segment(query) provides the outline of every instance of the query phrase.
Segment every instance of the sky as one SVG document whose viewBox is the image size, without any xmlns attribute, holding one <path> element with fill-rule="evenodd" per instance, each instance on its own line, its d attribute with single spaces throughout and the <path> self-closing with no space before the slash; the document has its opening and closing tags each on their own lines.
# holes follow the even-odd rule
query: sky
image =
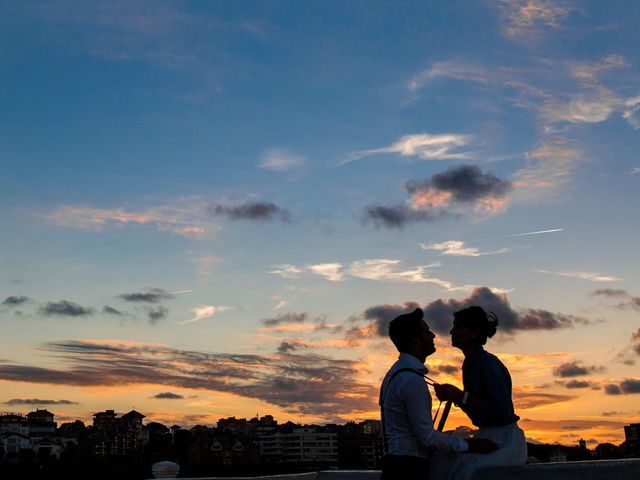
<svg viewBox="0 0 640 480">
<path fill-rule="evenodd" d="M 108 409 L 123 413 L 134 407 L 154 422 L 213 425 L 218 418 L 273 414 L 280 422 L 340 422 L 378 417 L 378 383 L 398 354 L 386 335 L 390 319 L 419 305 L 436 337 L 437 352 L 426 361 L 432 378 L 460 385 L 462 354 L 449 344 L 453 311 L 476 304 L 499 315 L 498 334 L 486 345 L 512 372 L 516 411 L 530 441 L 572 443 L 583 437 L 590 444 L 624 441 L 623 425 L 640 422 L 640 279 L 638 259 L 640 180 L 640 37 L 640 3 L 632 1 L 527 0 L 347 2 L 252 1 L 0 1 L 0 410 L 23 413 L 47 407 L 61 423 Z M 470 424 L 455 408 L 446 427 Z"/>
</svg>

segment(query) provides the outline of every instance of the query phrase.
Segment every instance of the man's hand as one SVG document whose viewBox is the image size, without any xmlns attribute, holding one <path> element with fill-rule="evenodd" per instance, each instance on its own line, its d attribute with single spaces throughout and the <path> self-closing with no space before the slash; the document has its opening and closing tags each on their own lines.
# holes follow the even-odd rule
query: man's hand
<svg viewBox="0 0 640 480">
<path fill-rule="evenodd" d="M 473 438 L 471 439 L 466 439 L 469 447 L 466 453 L 487 454 L 492 452 L 498 449 L 498 446 L 492 441 L 488 439 L 480 438 Z"/>
<path fill-rule="evenodd" d="M 464 393 L 464 392 L 458 388 L 452 385 L 448 384 L 435 384 L 434 388 L 437 398 L 441 401 L 452 401 L 457 404 L 461 403 Z"/>
</svg>

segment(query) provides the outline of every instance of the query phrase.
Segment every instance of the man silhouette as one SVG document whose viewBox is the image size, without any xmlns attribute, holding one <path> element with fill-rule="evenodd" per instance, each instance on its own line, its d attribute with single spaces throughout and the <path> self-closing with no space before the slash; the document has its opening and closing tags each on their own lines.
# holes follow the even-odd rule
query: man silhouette
<svg viewBox="0 0 640 480">
<path fill-rule="evenodd" d="M 423 319 L 423 312 L 419 308 L 410 313 L 398 316 L 389 324 L 389 335 L 400 354 L 398 359 L 389 370 L 383 380 L 380 391 L 380 403 L 385 456 L 383 460 L 381 480 L 424 480 L 428 478 L 429 470 L 429 461 L 432 450 L 474 453 L 489 453 L 497 448 L 492 441 L 484 439 L 463 439 L 434 430 L 431 416 L 432 402 L 428 388 L 423 377 L 429 372 L 424 364 L 427 357 L 436 351 L 434 341 L 435 336 Z"/>
</svg>

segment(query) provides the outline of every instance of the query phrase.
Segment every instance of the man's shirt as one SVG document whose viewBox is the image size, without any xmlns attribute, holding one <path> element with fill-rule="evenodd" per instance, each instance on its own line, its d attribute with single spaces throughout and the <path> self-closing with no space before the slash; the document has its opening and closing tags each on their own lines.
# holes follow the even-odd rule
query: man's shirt
<svg viewBox="0 0 640 480">
<path fill-rule="evenodd" d="M 401 353 L 398 359 L 387 373 L 383 381 L 381 389 L 381 409 L 384 409 L 384 427 L 387 449 L 385 453 L 397 455 L 405 455 L 425 458 L 429 458 L 431 450 L 444 450 L 462 452 L 468 450 L 468 445 L 465 440 L 435 430 L 431 416 L 432 402 L 428 387 L 423 378 L 414 372 L 406 371 L 398 373 L 389 384 L 389 381 L 395 372 L 404 368 L 409 368 L 425 375 L 428 371 L 424 365 L 413 355 Z"/>
<path fill-rule="evenodd" d="M 512 383 L 510 375 L 507 369 L 497 357 L 485 351 L 483 347 L 479 345 L 467 354 L 462 366 L 464 390 L 469 392 L 474 398 L 473 407 L 466 405 L 459 405 L 477 427 L 494 427 L 507 425 L 518 421 L 519 417 L 515 414 L 512 399 Z"/>
</svg>

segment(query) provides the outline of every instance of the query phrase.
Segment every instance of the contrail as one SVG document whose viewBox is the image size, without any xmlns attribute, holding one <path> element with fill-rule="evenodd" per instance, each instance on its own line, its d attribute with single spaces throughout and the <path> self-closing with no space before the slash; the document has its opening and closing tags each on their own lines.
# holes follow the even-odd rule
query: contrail
<svg viewBox="0 0 640 480">
<path fill-rule="evenodd" d="M 169 292 L 172 294 L 178 294 L 194 292 L 196 290 L 192 289 L 187 289 L 189 290 L 180 290 Z"/>
<path fill-rule="evenodd" d="M 557 228 L 559 229 L 553 229 L 537 231 L 521 233 L 502 236 L 492 237 L 490 239 L 508 238 L 525 236 L 543 234 L 563 231 L 565 229 L 561 228 Z"/>
</svg>

